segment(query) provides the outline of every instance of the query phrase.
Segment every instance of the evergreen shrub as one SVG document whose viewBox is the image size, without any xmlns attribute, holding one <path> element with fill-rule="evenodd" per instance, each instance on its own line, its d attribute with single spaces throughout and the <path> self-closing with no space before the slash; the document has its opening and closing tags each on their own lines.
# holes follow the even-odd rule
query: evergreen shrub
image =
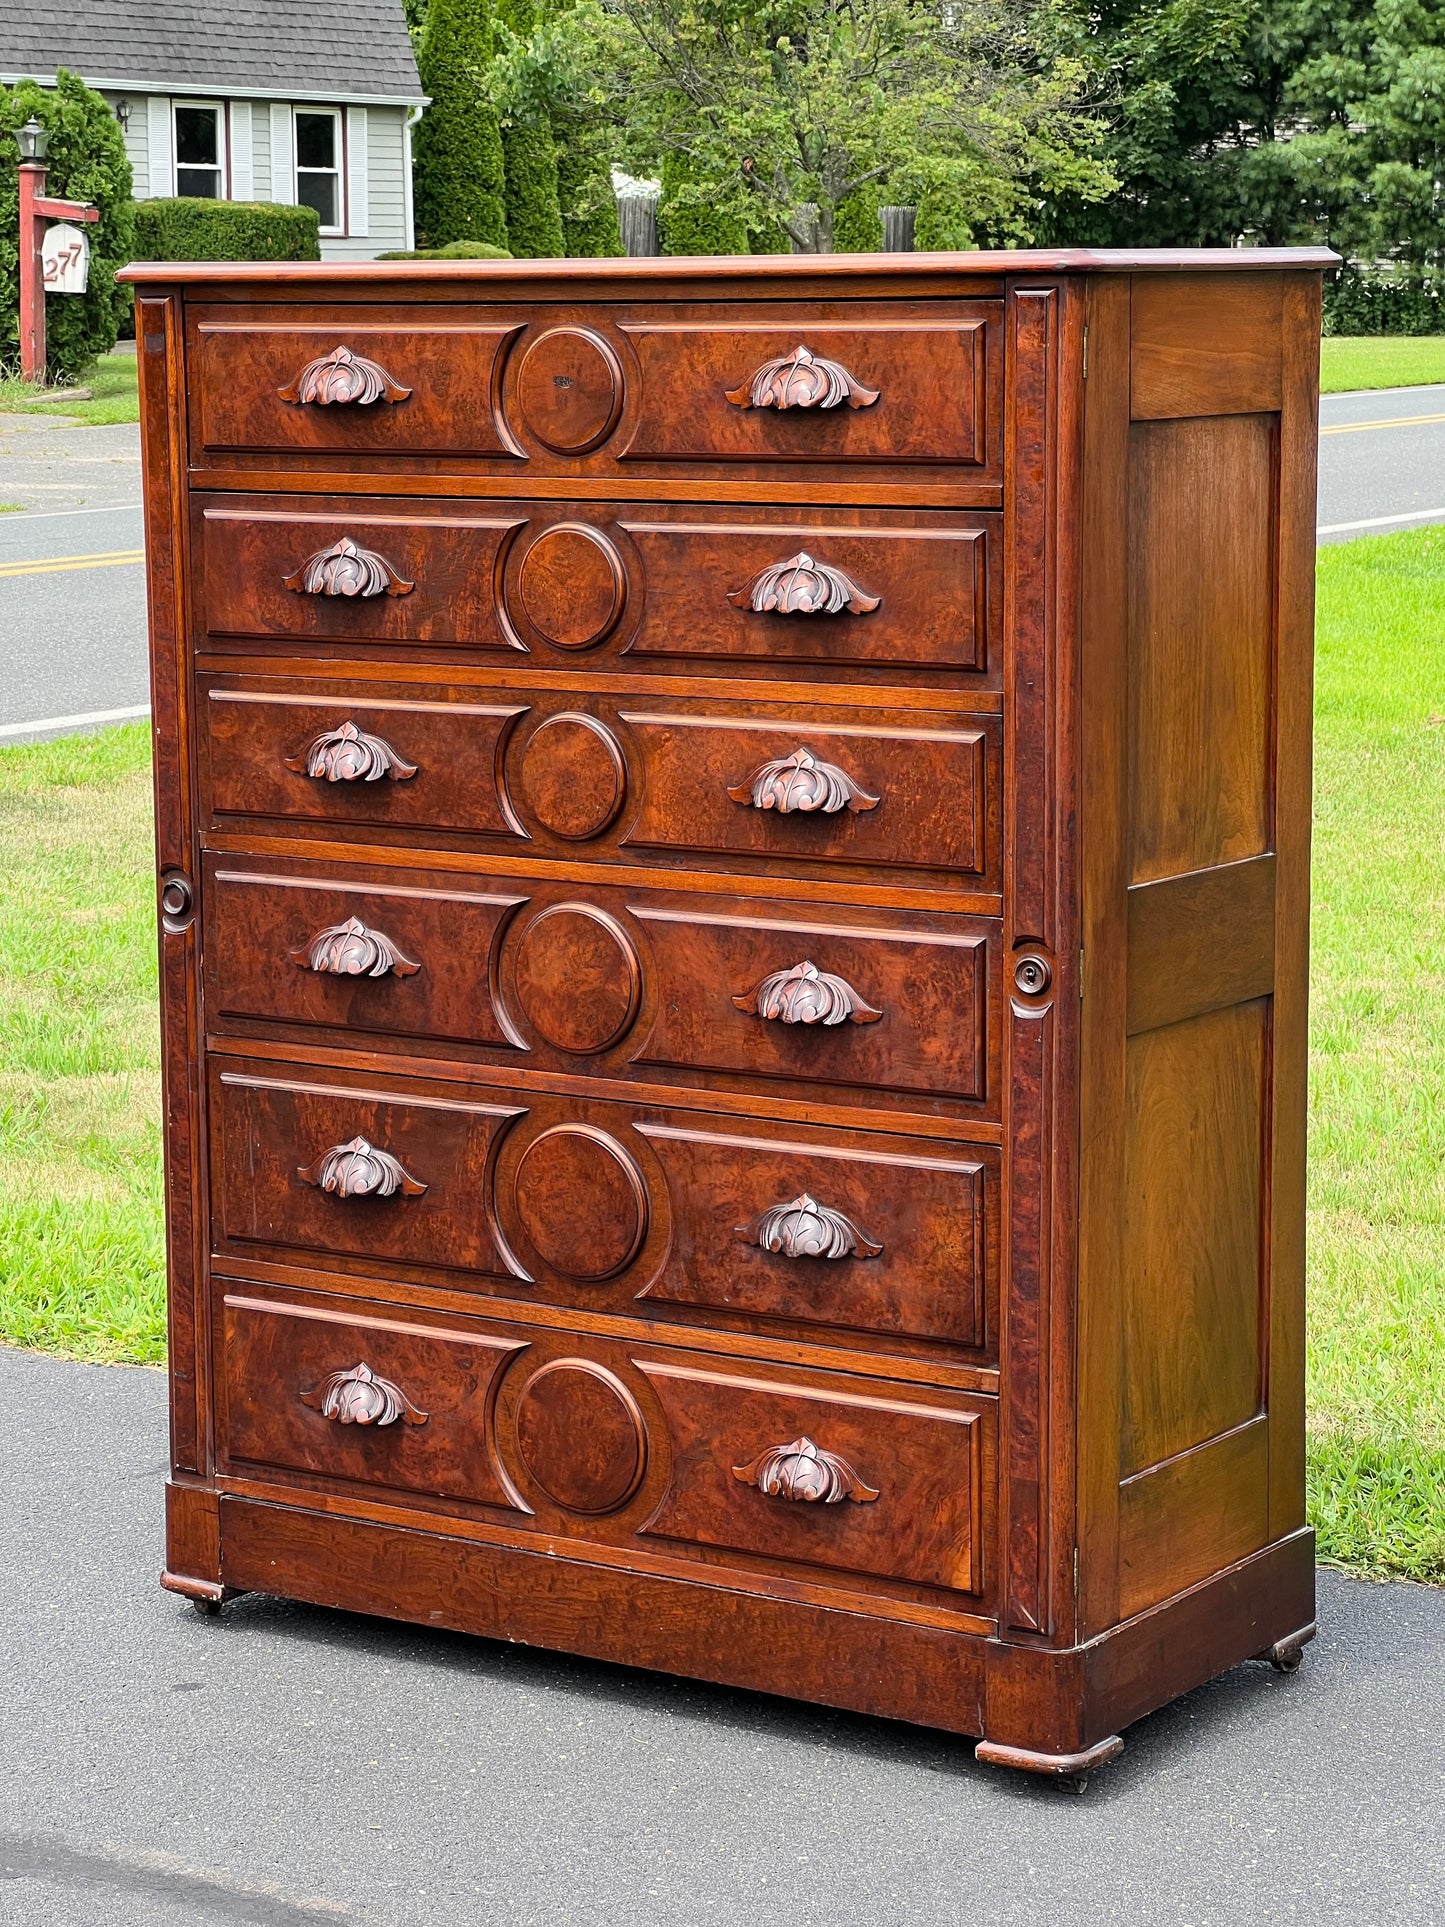
<svg viewBox="0 0 1445 1927">
<path fill-rule="evenodd" d="M 432 98 L 414 135 L 414 187 L 417 240 L 426 247 L 440 247 L 457 240 L 481 242 L 500 248 L 508 247 L 503 146 L 497 114 L 484 92 L 483 79 L 495 52 L 490 0 L 430 0 L 418 60 L 422 88 Z"/>
<path fill-rule="evenodd" d="M 1397 276 L 1365 273 L 1346 265 L 1332 281 L 1326 280 L 1323 299 L 1323 332 L 1328 335 L 1357 336 L 1393 335 L 1417 336 L 1445 334 L 1445 305 L 1439 280 L 1421 275 Z"/>
<path fill-rule="evenodd" d="M 750 252 L 749 234 L 741 219 L 714 204 L 706 196 L 706 180 L 681 156 L 666 155 L 661 172 L 661 195 L 658 211 L 659 242 L 663 255 L 682 256 L 742 255 Z"/>
<path fill-rule="evenodd" d="M 477 242 L 459 241 L 437 248 L 428 248 L 382 253 L 376 258 L 383 261 L 400 260 L 443 260 L 460 259 L 473 260 L 514 258 L 508 250 Z"/>
</svg>

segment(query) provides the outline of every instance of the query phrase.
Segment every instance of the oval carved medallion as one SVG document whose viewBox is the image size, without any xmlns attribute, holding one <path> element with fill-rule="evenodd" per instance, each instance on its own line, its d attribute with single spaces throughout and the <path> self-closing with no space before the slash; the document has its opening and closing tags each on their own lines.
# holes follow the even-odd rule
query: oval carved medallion
<svg viewBox="0 0 1445 1927">
<path fill-rule="evenodd" d="M 579 455 L 597 446 L 615 427 L 623 401 L 623 376 L 617 357 L 606 341 L 588 329 L 562 328 L 543 333 L 525 352 L 518 375 L 517 398 L 521 416 L 536 438 L 549 448 L 562 454 Z"/>
<path fill-rule="evenodd" d="M 542 910 L 521 932 L 512 950 L 512 970 L 517 1002 L 534 1031 L 555 1049 L 587 1056 L 605 1050 L 624 1035 L 635 1019 L 640 1001 L 641 977 L 638 955 L 626 932 L 606 913 L 581 903 L 559 903 Z"/>
<path fill-rule="evenodd" d="M 614 734 L 602 723 L 584 714 L 563 712 L 548 719 L 533 733 L 522 754 L 519 785 L 521 802 L 532 819 L 558 837 L 583 841 L 601 834 L 614 820 L 626 795 L 626 769 L 622 750 Z"/>
<path fill-rule="evenodd" d="M 537 633 L 557 647 L 573 651 L 592 647 L 604 640 L 617 621 L 625 600 L 625 576 L 620 555 L 600 531 L 582 524 L 559 524 L 544 532 L 528 550 L 521 564 L 519 589 L 522 609 Z"/>
<path fill-rule="evenodd" d="M 589 1125 L 561 1125 L 544 1132 L 525 1150 L 514 1179 L 514 1206 L 518 1221 L 540 1257 L 559 1274 L 586 1282 L 599 1282 L 617 1274 L 633 1261 L 645 1240 L 649 1219 L 648 1199 L 641 1174 L 627 1151 L 608 1134 Z"/>
<path fill-rule="evenodd" d="M 554 1361 L 537 1372 L 524 1391 L 516 1414 L 519 1455 L 536 1485 L 564 1509 L 583 1514 L 603 1514 L 620 1508 L 636 1491 L 646 1467 L 646 1431 L 641 1412 L 628 1390 L 613 1374 L 589 1362 L 573 1358 Z"/>
</svg>

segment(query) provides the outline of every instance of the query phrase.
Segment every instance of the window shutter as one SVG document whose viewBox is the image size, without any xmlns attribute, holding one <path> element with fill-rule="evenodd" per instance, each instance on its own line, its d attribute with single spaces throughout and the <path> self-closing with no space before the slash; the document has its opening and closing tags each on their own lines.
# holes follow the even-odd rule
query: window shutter
<svg viewBox="0 0 1445 1927">
<path fill-rule="evenodd" d="M 270 110 L 271 154 L 271 201 L 292 206 L 296 202 L 294 160 L 294 125 L 292 109 L 288 103 L 272 103 Z"/>
<path fill-rule="evenodd" d="M 175 191 L 174 181 L 171 104 L 170 99 L 151 96 L 147 103 L 148 127 L 149 194 L 151 198 L 172 197 Z"/>
<path fill-rule="evenodd" d="M 364 237 L 369 235 L 369 192 L 368 111 L 365 106 L 349 106 L 346 111 L 347 144 L 347 232 L 353 236 Z"/>
<path fill-rule="evenodd" d="M 237 101 L 230 104 L 230 152 L 231 160 L 229 197 L 233 200 L 250 202 L 255 199 L 254 178 L 252 107 L 249 101 Z"/>
</svg>

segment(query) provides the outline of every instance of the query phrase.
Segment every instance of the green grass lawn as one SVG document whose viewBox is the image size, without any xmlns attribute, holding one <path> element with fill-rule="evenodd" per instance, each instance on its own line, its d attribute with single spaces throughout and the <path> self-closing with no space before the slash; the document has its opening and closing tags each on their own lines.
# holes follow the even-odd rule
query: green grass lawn
<svg viewBox="0 0 1445 1927">
<path fill-rule="evenodd" d="M 133 353 L 103 355 L 84 373 L 78 384 L 92 389 L 94 398 L 88 402 L 62 403 L 39 400 L 36 388 L 17 379 L 0 379 L 0 412 L 19 412 L 56 415 L 83 425 L 101 425 L 138 422 L 137 359 Z"/>
<path fill-rule="evenodd" d="M 1439 383 L 1445 383 L 1445 336 L 1419 337 L 1384 336 L 1380 337 L 1325 337 L 1322 342 L 1321 367 L 1321 391 L 1327 393 Z"/>
<path fill-rule="evenodd" d="M 1310 1207 L 1310 1507 L 1324 1556 L 1362 1569 L 1445 1581 L 1445 742 L 1445 530 L 1429 529 L 1326 548 L 1320 555 Z M 150 852 L 147 728 L 139 726 L 61 743 L 0 751 L 0 1339 L 90 1358 L 160 1360 L 163 1350 L 155 957 Z"/>
</svg>

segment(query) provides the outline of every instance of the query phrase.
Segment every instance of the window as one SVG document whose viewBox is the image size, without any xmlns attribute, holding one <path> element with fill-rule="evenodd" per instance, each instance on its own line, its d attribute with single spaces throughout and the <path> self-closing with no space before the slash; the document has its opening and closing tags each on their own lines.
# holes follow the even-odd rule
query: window
<svg viewBox="0 0 1445 1927">
<path fill-rule="evenodd" d="M 174 108 L 176 195 L 183 197 L 225 199 L 223 111 L 219 105 L 178 104 Z"/>
<path fill-rule="evenodd" d="M 317 209 L 321 232 L 340 233 L 343 228 L 341 177 L 341 134 L 339 113 L 331 110 L 298 110 L 295 115 L 297 203 Z"/>
</svg>

